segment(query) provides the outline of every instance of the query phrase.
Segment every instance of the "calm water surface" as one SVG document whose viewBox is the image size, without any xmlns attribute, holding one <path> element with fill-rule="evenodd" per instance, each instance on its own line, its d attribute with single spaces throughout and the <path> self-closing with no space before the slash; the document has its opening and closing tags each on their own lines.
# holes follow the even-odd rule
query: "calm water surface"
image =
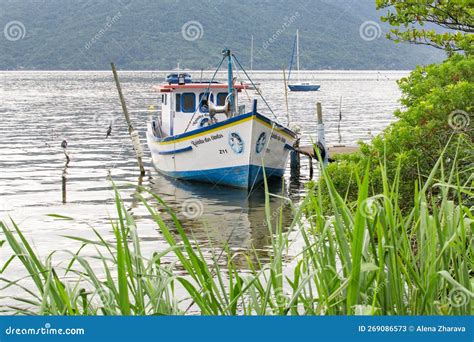
<svg viewBox="0 0 474 342">
<path fill-rule="evenodd" d="M 268 241 L 268 230 L 264 222 L 264 195 L 261 187 L 250 194 L 244 191 L 167 179 L 157 173 L 150 163 L 150 154 L 145 146 L 147 175 L 140 180 L 136 163 L 111 72 L 2 72 L 0 94 L 1 133 L 0 142 L 0 219 L 13 218 L 43 257 L 55 249 L 76 251 L 80 244 L 62 236 L 69 235 L 93 238 L 91 227 L 95 228 L 107 238 L 112 239 L 109 220 L 115 213 L 110 178 L 117 184 L 127 207 L 136 219 L 145 254 L 164 248 L 165 243 L 145 208 L 136 198 L 138 183 L 155 192 L 175 210 L 187 229 L 201 245 L 229 243 L 232 247 L 245 249 L 253 246 L 264 251 Z M 392 112 L 398 107 L 399 91 L 395 82 L 407 72 L 386 72 L 335 71 L 331 72 L 306 72 L 302 78 L 306 80 L 316 79 L 322 85 L 319 92 L 289 93 L 289 110 L 291 122 L 299 124 L 303 135 L 302 144 L 309 143 L 315 136 L 315 101 L 322 101 L 326 132 L 326 139 L 329 144 L 337 143 L 339 139 L 337 128 L 340 107 L 343 118 L 340 128 L 342 143 L 352 144 L 359 140 L 369 140 L 393 120 Z M 149 105 L 157 105 L 157 95 L 150 88 L 163 80 L 166 72 L 120 72 L 122 85 L 132 119 L 145 145 L 145 124 Z M 285 102 L 281 72 L 253 72 L 254 81 L 260 83 L 262 92 L 281 121 L 286 122 Z M 288 169 L 285 178 L 284 195 L 296 203 L 304 196 L 304 184 L 308 179 L 308 162 L 303 158 L 300 180 L 290 179 Z M 189 199 L 199 199 L 202 203 L 202 215 L 192 215 L 182 203 Z M 60 146 L 63 139 L 67 139 L 71 162 L 65 168 L 65 158 Z M 75 221 L 59 221 L 46 214 L 57 214 L 73 217 Z M 282 186 L 278 183 L 272 186 L 272 192 L 281 194 Z M 7 249 L 0 250 L 0 266 L 6 258 Z M 112 136 L 106 139 L 106 130 L 111 122 L 113 126 Z M 272 199 L 272 211 L 279 207 L 281 200 Z M 7 274 L 14 274 L 19 266 L 14 263 Z M 291 210 L 286 206 L 287 225 L 291 218 Z M 59 253 L 55 260 L 59 262 L 64 255 Z M 193 72 L 194 78 L 200 78 L 200 72 Z M 260 110 L 266 114 L 265 108 L 260 103 Z M 84 252 L 93 255 L 94 250 Z"/>
</svg>

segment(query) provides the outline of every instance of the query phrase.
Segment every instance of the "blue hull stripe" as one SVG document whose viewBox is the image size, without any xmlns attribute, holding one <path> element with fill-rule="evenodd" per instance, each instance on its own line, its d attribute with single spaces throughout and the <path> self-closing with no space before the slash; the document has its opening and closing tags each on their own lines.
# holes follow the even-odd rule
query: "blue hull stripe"
<svg viewBox="0 0 474 342">
<path fill-rule="evenodd" d="M 157 151 L 154 153 L 161 155 L 177 154 L 180 153 L 190 151 L 192 150 L 192 146 L 188 146 L 183 148 L 169 151 Z"/>
<path fill-rule="evenodd" d="M 262 182 L 264 178 L 264 171 L 263 167 L 252 165 L 245 165 L 241 166 L 229 167 L 205 170 L 191 171 L 166 172 L 158 170 L 168 176 L 181 179 L 203 182 L 228 186 L 238 188 L 248 189 Z M 265 168 L 265 173 L 267 178 L 282 177 L 284 173 L 284 169 L 269 168 Z"/>
<path fill-rule="evenodd" d="M 193 130 L 185 133 L 179 134 L 172 136 L 159 140 L 163 142 L 176 140 L 187 137 L 204 132 L 208 130 L 217 128 L 237 121 L 242 120 L 251 116 L 252 116 L 252 113 L 248 113 L 246 114 L 240 115 L 236 117 L 205 127 Z"/>
<path fill-rule="evenodd" d="M 256 113 L 256 117 L 261 120 L 271 125 L 274 124 L 275 124 L 276 128 L 277 128 L 283 131 L 294 138 L 298 137 L 297 136 L 296 133 L 295 133 L 289 129 L 277 123 L 258 113 Z"/>
</svg>

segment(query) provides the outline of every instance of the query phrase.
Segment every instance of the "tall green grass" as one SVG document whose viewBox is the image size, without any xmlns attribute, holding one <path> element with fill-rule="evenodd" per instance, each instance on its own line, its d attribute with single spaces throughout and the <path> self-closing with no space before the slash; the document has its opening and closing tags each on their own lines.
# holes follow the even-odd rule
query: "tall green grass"
<svg viewBox="0 0 474 342">
<path fill-rule="evenodd" d="M 323 167 L 324 186 L 310 191 L 302 203 L 294 207 L 294 218 L 288 230 L 283 228 L 283 209 L 276 216 L 270 209 L 270 195 L 266 184 L 266 221 L 271 239 L 271 259 L 261 262 L 256 251 L 244 253 L 248 266 L 244 271 L 233 261 L 244 252 L 234 252 L 230 248 L 205 250 L 187 234 L 174 212 L 157 195 L 150 192 L 153 200 L 140 199 L 153 218 L 169 247 L 148 258 L 142 255 L 135 222 L 116 193 L 117 220 L 111 222 L 115 240 L 109 243 L 95 230 L 95 241 L 69 236 L 81 245 L 76 253 L 71 253 L 67 266 L 61 268 L 53 263 L 54 251 L 42 262 L 13 220 L 10 226 L 0 223 L 6 240 L 14 253 L 13 258 L 21 262 L 32 285 L 24 285 L 22 279 L 2 279 L 1 291 L 14 288 L 19 295 L 3 298 L 3 312 L 18 314 L 71 315 L 174 315 L 191 314 L 214 315 L 345 315 L 360 314 L 383 315 L 427 315 L 431 314 L 468 315 L 473 313 L 474 286 L 473 275 L 473 244 L 474 222 L 472 208 L 465 204 L 467 198 L 472 198 L 472 177 L 469 184 L 459 184 L 458 169 L 445 170 L 440 160 L 424 184 L 414 184 L 414 205 L 409 212 L 402 212 L 398 204 L 398 186 L 403 180 L 397 175 L 390 181 L 382 170 L 383 192 L 371 196 L 371 179 L 367 171 L 356 177 L 359 190 L 357 203 L 348 203 L 337 191 Z M 332 216 L 327 216 L 322 199 L 322 194 L 330 194 Z M 81 254 L 85 247 L 96 249 L 97 257 L 85 257 Z M 162 217 L 163 209 L 170 214 L 174 224 L 167 224 Z M 160 260 L 172 254 L 176 263 L 165 265 Z M 301 249 L 295 251 L 294 241 L 303 241 Z M 97 264 L 101 265 L 101 271 L 93 271 Z M 176 272 L 177 264 L 185 271 Z"/>
<path fill-rule="evenodd" d="M 174 284 L 173 265 L 163 267 L 160 262 L 161 258 L 172 251 L 172 247 L 156 253 L 149 260 L 141 255 L 139 238 L 133 217 L 126 211 L 116 191 L 116 206 L 119 220 L 110 223 L 116 240 L 112 243 L 108 242 L 98 231 L 94 229 L 96 240 L 89 240 L 79 237 L 67 236 L 67 238 L 75 240 L 81 245 L 76 253 L 66 251 L 71 257 L 66 267 L 54 266 L 52 261 L 54 254 L 61 251 L 54 251 L 47 256 L 44 262 L 38 257 L 17 225 L 12 220 L 12 229 L 8 228 L 4 223 L 0 223 L 8 244 L 27 272 L 27 280 L 32 280 L 33 286 L 25 286 L 21 284 L 24 279 L 11 280 L 0 278 L 4 285 L 0 288 L 0 293 L 12 287 L 22 292 L 20 295 L 0 298 L 10 303 L 3 307 L 3 312 L 19 314 L 64 315 L 127 315 L 176 314 L 180 313 L 174 293 Z M 94 248 L 98 256 L 88 258 L 81 256 L 81 252 L 87 246 Z M 99 271 L 93 269 L 93 265 L 103 265 L 99 276 Z M 11 305 L 14 301 L 18 305 Z M 62 277 L 58 275 L 61 271 Z"/>
</svg>

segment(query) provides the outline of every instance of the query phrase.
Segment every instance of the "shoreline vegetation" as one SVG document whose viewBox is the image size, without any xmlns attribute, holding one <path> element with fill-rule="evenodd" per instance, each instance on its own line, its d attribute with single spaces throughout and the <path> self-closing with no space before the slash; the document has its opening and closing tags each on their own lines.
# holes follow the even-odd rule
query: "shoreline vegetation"
<svg viewBox="0 0 474 342">
<path fill-rule="evenodd" d="M 399 205 L 400 172 L 391 181 L 381 164 L 383 192 L 369 196 L 372 181 L 368 166 L 363 174 L 357 175 L 358 197 L 356 202 L 349 203 L 338 193 L 325 168 L 321 169 L 325 185 L 311 190 L 301 204 L 293 208 L 295 217 L 288 230 L 282 226 L 283 210 L 279 212 L 277 222 L 273 224 L 266 181 L 266 218 L 269 229 L 277 232 L 271 235 L 271 256 L 267 263 L 261 263 L 256 252 L 235 252 L 228 248 L 217 250 L 205 251 L 188 236 L 173 211 L 153 192 L 153 203 L 138 195 L 142 203 L 148 209 L 169 247 L 147 258 L 142 255 L 135 221 L 125 208 L 116 189 L 117 220 L 110 220 L 116 240 L 107 242 L 95 229 L 96 241 L 73 236 L 66 237 L 82 244 L 77 253 L 68 252 L 70 257 L 66 267 L 54 263 L 55 250 L 44 260 L 40 260 L 17 225 L 0 223 L 6 239 L 14 254 L 5 267 L 15 258 L 19 259 L 28 275 L 26 279 L 1 279 L 0 292 L 15 287 L 16 295 L 7 297 L 11 304 L 0 309 L 5 314 L 48 315 L 182 315 L 187 314 L 220 315 L 473 315 L 474 286 L 472 274 L 474 218 L 472 211 L 461 199 L 466 195 L 472 196 L 472 188 L 460 183 L 455 155 L 451 169 L 446 169 L 441 155 L 425 183 L 414 185 L 413 205 L 409 211 L 402 211 Z M 288 247 L 291 243 L 290 234 L 298 234 L 304 243 L 297 255 L 288 255 Z M 323 192 L 329 194 L 333 215 L 326 215 L 322 200 Z M 242 271 L 233 260 L 239 255 L 246 257 L 248 268 Z M 82 256 L 81 252 L 86 246 L 95 248 L 97 257 Z M 168 255 L 174 255 L 176 262 L 165 266 L 160 261 Z M 162 211 L 170 214 L 174 222 L 171 226 L 162 219 Z M 103 267 L 94 271 L 92 263 L 98 261 Z M 34 287 L 23 286 L 25 280 L 31 281 Z M 288 257 L 293 268 L 288 274 Z M 58 215 L 52 215 L 59 219 L 71 219 Z M 177 299 L 176 292 L 185 294 Z M 431 196 L 435 188 L 437 195 Z"/>
</svg>

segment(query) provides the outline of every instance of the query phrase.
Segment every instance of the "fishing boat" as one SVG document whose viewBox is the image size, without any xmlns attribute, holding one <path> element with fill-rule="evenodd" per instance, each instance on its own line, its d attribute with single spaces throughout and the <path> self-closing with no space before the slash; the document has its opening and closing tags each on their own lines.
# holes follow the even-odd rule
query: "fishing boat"
<svg viewBox="0 0 474 342">
<path fill-rule="evenodd" d="M 296 33 L 295 43 L 294 44 L 290 63 L 288 81 L 288 88 L 292 91 L 316 91 L 320 89 L 320 84 L 311 84 L 308 82 L 299 82 L 300 74 L 300 63 L 299 40 L 299 30 L 297 30 Z M 295 46 L 296 48 L 296 53 L 297 75 L 297 83 L 290 83 L 291 71 L 293 62 L 293 58 L 295 54 Z"/>
<path fill-rule="evenodd" d="M 262 181 L 265 173 L 266 178 L 282 177 L 287 163 L 289 152 L 297 138 L 297 134 L 277 121 L 277 117 L 271 109 L 274 120 L 260 113 L 257 108 L 257 98 L 249 102 L 250 110 L 246 110 L 246 106 L 239 98 L 239 94 L 246 93 L 255 86 L 249 77 L 250 84 L 242 82 L 238 83 L 233 74 L 234 63 L 247 74 L 235 55 L 225 48 L 220 64 L 210 81 L 194 81 L 190 74 L 175 73 L 168 76 L 165 83 L 155 87 L 161 95 L 161 110 L 156 117 L 149 120 L 147 131 L 147 140 L 154 164 L 157 170 L 170 177 L 247 189 L 251 189 Z M 227 59 L 227 83 L 215 81 L 216 73 Z M 266 106 L 268 102 L 262 97 Z"/>
</svg>

